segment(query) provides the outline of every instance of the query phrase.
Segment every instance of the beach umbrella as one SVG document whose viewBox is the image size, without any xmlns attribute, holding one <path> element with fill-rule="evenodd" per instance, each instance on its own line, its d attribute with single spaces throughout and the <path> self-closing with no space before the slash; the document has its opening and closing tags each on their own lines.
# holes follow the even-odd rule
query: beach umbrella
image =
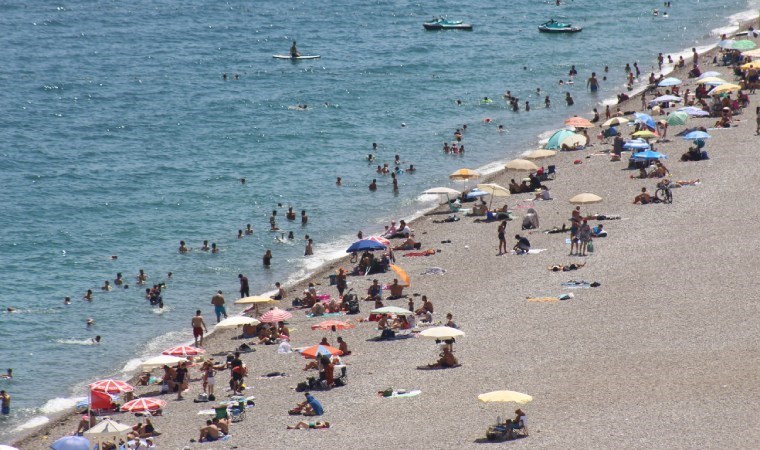
<svg viewBox="0 0 760 450">
<path fill-rule="evenodd" d="M 350 323 L 334 320 L 327 320 L 311 326 L 312 330 L 342 330 L 355 328 L 355 325 Z"/>
<path fill-rule="evenodd" d="M 182 357 L 197 356 L 206 352 L 203 349 L 191 346 L 182 346 L 178 346 L 167 349 L 162 352 L 163 355 L 166 355 Z"/>
<path fill-rule="evenodd" d="M 746 57 L 759 58 L 760 58 L 760 49 L 755 49 L 751 50 L 745 51 L 742 52 L 742 56 Z"/>
<path fill-rule="evenodd" d="M 379 243 L 386 246 L 386 247 L 390 246 L 390 241 L 384 237 L 380 236 L 371 236 L 366 238 L 366 240 L 378 242 Z"/>
<path fill-rule="evenodd" d="M 701 78 L 696 81 L 695 83 L 697 84 L 718 85 L 727 83 L 727 81 L 721 78 L 717 77 L 704 77 L 706 78 Z"/>
<path fill-rule="evenodd" d="M 482 191 L 476 188 L 475 188 L 466 194 L 466 198 L 469 199 L 473 199 L 481 197 L 488 195 L 488 192 Z"/>
<path fill-rule="evenodd" d="M 652 148 L 647 142 L 642 139 L 636 139 L 626 142 L 623 146 L 623 148 L 633 150 L 644 150 Z"/>
<path fill-rule="evenodd" d="M 712 136 L 703 131 L 693 131 L 683 136 L 684 141 L 685 140 L 707 139 L 708 139 Z"/>
<path fill-rule="evenodd" d="M 713 95 L 731 92 L 737 91 L 741 90 L 741 86 L 735 84 L 729 83 L 725 83 L 717 86 L 707 93 L 711 96 Z"/>
<path fill-rule="evenodd" d="M 238 304 L 251 304 L 256 305 L 263 304 L 276 303 L 276 301 L 268 297 L 260 296 L 249 296 L 237 300 L 233 303 Z"/>
<path fill-rule="evenodd" d="M 708 116 L 711 114 L 710 113 L 699 108 L 691 106 L 680 108 L 676 111 L 680 112 L 684 112 L 690 116 L 694 116 L 701 117 Z"/>
<path fill-rule="evenodd" d="M 543 149 L 538 149 L 529 152 L 523 155 L 527 159 L 541 159 L 555 156 L 557 153 L 556 151 Z"/>
<path fill-rule="evenodd" d="M 635 137 L 646 139 L 650 139 L 659 137 L 659 135 L 649 130 L 644 130 L 633 133 L 632 136 Z"/>
<path fill-rule="evenodd" d="M 522 159 L 516 159 L 508 162 L 504 167 L 509 170 L 522 171 L 538 171 L 538 166 L 532 162 L 528 160 Z"/>
<path fill-rule="evenodd" d="M 465 333 L 458 329 L 446 326 L 440 326 L 428 328 L 419 333 L 419 336 L 427 338 L 444 340 L 445 339 L 450 339 L 459 337 L 463 337 Z"/>
<path fill-rule="evenodd" d="M 566 137 L 561 142 L 560 146 L 567 146 L 573 148 L 579 145 L 584 145 L 587 143 L 587 139 L 584 135 L 578 134 L 574 134 Z"/>
<path fill-rule="evenodd" d="M 489 204 L 489 210 L 494 197 L 509 197 L 511 194 L 508 189 L 497 184 L 489 183 L 487 184 L 478 184 L 477 187 L 481 190 L 487 192 L 492 195 Z"/>
<path fill-rule="evenodd" d="M 491 403 L 489 402 L 507 402 L 516 403 L 520 405 L 525 405 L 533 400 L 533 396 L 513 391 L 504 390 L 500 391 L 495 391 L 479 395 L 478 398 L 481 402 Z"/>
<path fill-rule="evenodd" d="M 662 95 L 664 96 L 660 96 L 653 99 L 649 102 L 650 105 L 658 103 L 671 102 L 681 102 L 682 98 L 677 96 L 671 95 Z"/>
<path fill-rule="evenodd" d="M 328 346 L 322 345 L 316 345 L 300 350 L 300 354 L 306 358 L 315 359 L 317 355 L 333 356 L 334 355 L 341 355 L 344 353 L 342 351 L 336 348 Z"/>
<path fill-rule="evenodd" d="M 715 71 L 708 71 L 703 73 L 697 78 L 700 79 L 710 77 L 719 77 L 723 75 L 719 72 Z"/>
<path fill-rule="evenodd" d="M 50 447 L 54 450 L 90 450 L 91 446 L 89 441 L 87 438 L 80 436 L 64 436 L 53 443 Z"/>
<path fill-rule="evenodd" d="M 451 188 L 445 187 L 435 187 L 424 191 L 424 194 L 437 195 L 449 195 L 460 196 L 461 192 Z"/>
<path fill-rule="evenodd" d="M 571 198 L 569 201 L 572 204 L 581 205 L 598 203 L 602 201 L 603 198 L 591 193 L 581 193 Z"/>
<path fill-rule="evenodd" d="M 720 41 L 719 41 L 718 45 L 720 48 L 727 49 L 733 49 L 733 46 L 735 41 L 733 40 L 725 39 Z"/>
<path fill-rule="evenodd" d="M 362 239 L 354 242 L 346 251 L 346 253 L 350 253 L 368 251 L 383 250 L 387 248 L 387 246 L 377 241 L 366 239 Z"/>
<path fill-rule="evenodd" d="M 132 427 L 115 421 L 109 418 L 105 418 L 99 423 L 83 433 L 87 438 L 98 444 L 109 442 L 114 442 L 117 438 L 126 441 L 127 434 L 132 431 Z"/>
<path fill-rule="evenodd" d="M 181 357 L 166 355 L 162 355 L 155 357 L 151 358 L 143 362 L 140 366 L 143 371 L 149 371 L 155 368 L 159 368 L 167 365 L 172 366 L 177 364 L 181 362 L 185 362 L 188 360 Z"/>
<path fill-rule="evenodd" d="M 560 149 L 562 140 L 571 135 L 575 134 L 572 130 L 562 129 L 556 132 L 550 137 L 545 146 L 546 149 Z"/>
<path fill-rule="evenodd" d="M 635 114 L 636 120 L 637 122 L 642 123 L 652 130 L 656 129 L 656 125 L 655 121 L 650 115 L 643 113 L 636 112 Z"/>
<path fill-rule="evenodd" d="M 255 326 L 262 322 L 254 318 L 245 316 L 234 316 L 223 320 L 221 322 L 217 323 L 215 327 L 219 329 L 224 329 L 235 328 L 247 325 L 251 325 Z"/>
<path fill-rule="evenodd" d="M 400 280 L 400 285 L 406 287 L 410 287 L 410 277 L 404 269 L 397 265 L 391 263 L 390 268 L 396 273 Z"/>
<path fill-rule="evenodd" d="M 683 125 L 688 121 L 689 116 L 686 112 L 676 111 L 671 113 L 666 117 L 666 121 L 668 125 Z"/>
<path fill-rule="evenodd" d="M 471 169 L 462 168 L 449 175 L 449 178 L 453 180 L 467 180 L 479 178 L 480 174 L 476 171 Z"/>
<path fill-rule="evenodd" d="M 595 127 L 594 123 L 587 119 L 575 116 L 565 120 L 564 124 L 577 128 L 590 128 Z"/>
<path fill-rule="evenodd" d="M 167 402 L 161 399 L 149 397 L 141 398 L 130 401 L 121 406 L 120 410 L 123 412 L 130 412 L 134 413 L 139 412 L 153 412 L 163 408 L 167 405 Z"/>
<path fill-rule="evenodd" d="M 284 321 L 292 318 L 292 313 L 276 307 L 265 313 L 260 317 L 260 321 L 264 323 L 276 323 Z"/>
<path fill-rule="evenodd" d="M 721 40 L 718 45 L 722 48 L 726 49 L 730 49 L 742 51 L 752 50 L 758 47 L 753 41 L 749 40 Z"/>
<path fill-rule="evenodd" d="M 758 69 L 756 68 L 760 68 L 760 62 L 756 61 L 752 61 L 754 62 L 745 63 L 738 67 L 741 68 L 739 69 L 745 70 L 753 68 Z"/>
<path fill-rule="evenodd" d="M 19 450 L 18 448 L 0 444 L 0 450 Z"/>
<path fill-rule="evenodd" d="M 614 117 L 610 119 L 609 119 L 602 124 L 602 125 L 606 127 L 611 126 L 616 126 L 628 123 L 629 121 L 630 120 L 623 117 Z"/>
<path fill-rule="evenodd" d="M 668 157 L 661 153 L 655 151 L 649 150 L 645 150 L 633 154 L 632 157 L 634 160 L 643 161 L 665 159 Z"/>
<path fill-rule="evenodd" d="M 104 379 L 92 383 L 88 386 L 92 391 L 103 392 L 110 394 L 119 394 L 134 391 L 134 387 L 124 381 L 111 379 Z"/>
<path fill-rule="evenodd" d="M 662 87 L 666 87 L 680 85 L 683 81 L 679 79 L 674 77 L 670 77 L 664 79 L 658 83 L 658 86 Z"/>
<path fill-rule="evenodd" d="M 415 313 L 406 309 L 394 306 L 386 306 L 369 311 L 374 314 L 385 314 L 406 315 L 410 315 Z"/>
</svg>

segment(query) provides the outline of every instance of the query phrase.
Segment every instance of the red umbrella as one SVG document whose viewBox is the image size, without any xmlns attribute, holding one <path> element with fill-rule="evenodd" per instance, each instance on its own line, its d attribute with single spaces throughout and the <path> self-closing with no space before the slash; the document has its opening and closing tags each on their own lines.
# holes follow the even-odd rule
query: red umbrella
<svg viewBox="0 0 760 450">
<path fill-rule="evenodd" d="M 337 355 L 341 355 L 344 353 L 340 350 L 329 346 L 321 345 L 317 345 L 301 350 L 301 354 L 306 358 L 315 359 L 317 354 L 322 355 L 330 355 L 328 356 Z"/>
<path fill-rule="evenodd" d="M 134 387 L 127 383 L 123 381 L 110 379 L 105 379 L 94 382 L 88 386 L 92 391 L 103 392 L 110 394 L 118 394 L 128 392 L 132 392 L 134 389 Z"/>
<path fill-rule="evenodd" d="M 260 322 L 267 323 L 275 323 L 283 321 L 291 318 L 292 314 L 289 312 L 275 307 L 269 311 L 265 313 L 259 318 Z"/>
<path fill-rule="evenodd" d="M 166 406 L 167 402 L 157 398 L 153 398 L 147 397 L 133 400 L 124 404 L 120 409 L 121 411 L 126 412 L 153 412 L 162 408 Z"/>
<path fill-rule="evenodd" d="M 334 326 L 335 330 L 341 330 L 355 328 L 355 325 L 348 323 L 335 320 L 327 320 L 315 325 L 311 327 L 314 330 L 332 330 Z"/>
<path fill-rule="evenodd" d="M 163 351 L 162 354 L 167 355 L 182 357 L 197 356 L 205 352 L 206 350 L 190 346 L 178 346 Z"/>
<path fill-rule="evenodd" d="M 386 247 L 390 247 L 390 241 L 387 239 L 383 237 L 379 236 L 371 236 L 365 239 L 367 240 L 374 241 L 386 246 Z"/>
</svg>

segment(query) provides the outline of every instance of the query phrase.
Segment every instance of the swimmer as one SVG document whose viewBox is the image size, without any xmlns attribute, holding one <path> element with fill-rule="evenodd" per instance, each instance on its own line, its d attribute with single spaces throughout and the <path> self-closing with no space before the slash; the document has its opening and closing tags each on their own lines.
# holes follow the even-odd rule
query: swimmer
<svg viewBox="0 0 760 450">
<path fill-rule="evenodd" d="M 251 224 L 247 224 L 245 231 L 245 235 L 252 235 L 253 233 L 252 227 Z"/>
<path fill-rule="evenodd" d="M 219 249 L 215 243 L 212 243 L 211 246 L 211 253 L 215 253 L 214 254 L 219 252 Z"/>
<path fill-rule="evenodd" d="M 116 255 L 111 255 L 110 258 L 112 260 L 117 260 L 118 258 L 118 256 Z"/>
<path fill-rule="evenodd" d="M 287 212 L 286 215 L 286 219 L 289 220 L 295 220 L 296 216 L 295 212 L 294 212 L 292 207 L 289 207 Z"/>
<path fill-rule="evenodd" d="M 503 132 L 504 130 L 504 126 L 500 124 L 499 126 L 498 124 L 498 130 L 499 132 Z"/>
<path fill-rule="evenodd" d="M 292 58 L 296 58 L 301 56 L 300 52 L 297 49 L 296 45 L 296 41 L 294 40 L 290 49 L 290 54 Z"/>
<path fill-rule="evenodd" d="M 120 272 L 116 274 L 116 278 L 114 280 L 114 285 L 119 286 L 123 285 L 124 281 L 123 282 L 123 277 L 121 272 Z"/>
<path fill-rule="evenodd" d="M 208 240 L 204 240 L 201 249 L 203 251 L 209 251 L 210 249 L 208 244 Z"/>
<path fill-rule="evenodd" d="M 369 186 L 369 190 L 373 192 L 377 190 L 376 179 L 373 179 Z"/>
<path fill-rule="evenodd" d="M 293 231 L 290 231 L 288 234 L 288 238 L 289 240 L 293 240 L 294 239 L 294 235 Z"/>
<path fill-rule="evenodd" d="M 242 184 L 246 184 L 246 179 L 244 178 L 240 178 L 240 183 Z"/>
<path fill-rule="evenodd" d="M 7 307 L 7 312 L 11 313 L 16 311 L 16 309 L 12 307 Z"/>
<path fill-rule="evenodd" d="M 12 373 L 13 369 L 12 368 L 8 368 L 7 371 L 7 373 L 3 375 L 0 375 L 0 379 L 12 379 L 13 377 Z"/>
<path fill-rule="evenodd" d="M 71 300 L 68 296 L 64 298 L 64 305 L 69 305 L 71 304 Z"/>
<path fill-rule="evenodd" d="M 526 112 L 529 111 L 530 111 L 530 106 L 529 101 L 526 101 L 525 104 L 525 108 Z"/>
<path fill-rule="evenodd" d="M 225 80 L 226 81 L 228 77 L 227 74 L 228 73 L 223 73 L 222 77 L 224 81 Z"/>
<path fill-rule="evenodd" d="M 90 301 L 94 300 L 93 299 L 93 295 L 92 290 L 88 289 L 84 296 L 83 295 L 83 300 Z"/>
<path fill-rule="evenodd" d="M 378 149 L 378 144 L 374 142 L 372 144 L 372 148 L 373 152 L 376 152 Z"/>
<path fill-rule="evenodd" d="M 406 123 L 402 122 L 401 125 L 402 128 L 406 127 Z"/>
<path fill-rule="evenodd" d="M 545 104 L 545 108 L 550 108 L 551 105 L 550 98 L 548 95 L 545 98 L 544 102 Z"/>
<path fill-rule="evenodd" d="M 87 328 L 93 325 L 94 325 L 94 319 L 90 318 L 89 317 L 86 321 Z"/>
<path fill-rule="evenodd" d="M 401 164 L 400 157 L 398 154 L 396 155 L 395 156 L 394 165 L 396 165 L 397 166 Z"/>
<path fill-rule="evenodd" d="M 102 336 L 98 335 L 96 337 L 92 339 L 92 343 L 95 344 L 99 344 L 101 341 L 101 337 Z"/>
<path fill-rule="evenodd" d="M 375 158 L 374 157 L 370 152 L 366 158 L 369 163 L 373 162 Z"/>
<path fill-rule="evenodd" d="M 462 101 L 459 99 L 457 99 L 456 102 L 457 106 L 461 106 L 462 105 Z"/>
<path fill-rule="evenodd" d="M 570 92 L 566 92 L 566 96 L 565 98 L 567 105 L 568 106 L 572 106 L 574 105 L 574 101 L 572 97 L 571 96 Z"/>
<path fill-rule="evenodd" d="M 170 281 L 172 279 L 173 273 L 174 272 L 169 272 L 167 273 L 167 277 Z"/>
<path fill-rule="evenodd" d="M 416 171 L 416 167 L 415 169 L 414 165 L 410 164 L 410 165 L 405 171 L 409 173 L 414 173 Z"/>
<path fill-rule="evenodd" d="M 105 280 L 104 284 L 101 288 L 102 291 L 110 291 L 112 290 L 112 286 L 111 286 L 109 281 L 107 280 Z"/>
<path fill-rule="evenodd" d="M 306 210 L 302 210 L 301 213 L 301 222 L 302 226 L 303 226 L 307 225 L 308 221 L 308 217 L 306 213 Z"/>
<path fill-rule="evenodd" d="M 336 181 L 336 185 L 338 186 L 342 186 L 342 181 L 341 177 L 337 177 Z"/>
<path fill-rule="evenodd" d="M 233 78 L 235 79 L 233 80 L 239 80 L 239 74 L 235 73 Z"/>
<path fill-rule="evenodd" d="M 237 239 L 242 239 L 243 237 L 243 230 L 238 230 Z"/>
<path fill-rule="evenodd" d="M 190 250 L 186 247 L 185 241 L 181 240 L 183 241 L 180 241 L 180 245 L 178 251 L 178 252 L 182 254 L 186 253 Z"/>
</svg>

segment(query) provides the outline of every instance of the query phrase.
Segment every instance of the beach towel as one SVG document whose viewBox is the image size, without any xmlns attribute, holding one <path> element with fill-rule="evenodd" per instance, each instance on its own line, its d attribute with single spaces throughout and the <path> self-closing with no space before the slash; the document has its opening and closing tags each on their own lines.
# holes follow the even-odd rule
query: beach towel
<svg viewBox="0 0 760 450">
<path fill-rule="evenodd" d="M 421 390 L 402 391 L 394 390 L 391 395 L 388 396 L 384 395 L 380 395 L 381 397 L 386 398 L 405 398 L 414 397 L 420 394 Z"/>
<path fill-rule="evenodd" d="M 442 268 L 436 267 L 431 267 L 426 269 L 420 274 L 425 275 L 440 275 L 445 274 L 446 270 Z"/>
<path fill-rule="evenodd" d="M 539 254 L 540 253 L 547 250 L 548 249 L 531 249 L 529 250 L 528 250 L 527 254 Z M 516 251 L 512 250 L 511 254 L 517 254 Z M 520 253 L 522 254 L 526 254 L 527 253 Z"/>
<path fill-rule="evenodd" d="M 402 255 L 402 256 L 407 257 L 411 257 L 428 256 L 433 255 L 437 252 L 436 251 L 435 249 L 429 249 L 424 251 L 418 252 L 410 252 Z"/>
<path fill-rule="evenodd" d="M 420 370 L 443 370 L 461 367 L 461 364 L 455 364 L 455 365 L 448 367 L 432 366 L 434 367 L 428 366 L 418 366 L 417 369 Z"/>
<path fill-rule="evenodd" d="M 590 283 L 589 283 L 585 281 L 579 281 L 572 280 L 565 282 L 561 283 L 562 288 L 563 287 L 570 288 L 591 288 Z"/>
<path fill-rule="evenodd" d="M 555 297 L 529 297 L 527 300 L 530 302 L 555 302 L 567 300 L 575 298 L 573 293 L 568 293 L 566 294 L 561 294 Z"/>
<path fill-rule="evenodd" d="M 317 316 L 314 315 L 310 313 L 306 313 L 306 317 L 311 318 L 319 317 L 317 318 L 326 317 L 330 317 L 341 316 L 345 314 L 346 313 L 340 312 L 336 312 L 332 313 L 325 313 L 321 315 Z"/>
</svg>

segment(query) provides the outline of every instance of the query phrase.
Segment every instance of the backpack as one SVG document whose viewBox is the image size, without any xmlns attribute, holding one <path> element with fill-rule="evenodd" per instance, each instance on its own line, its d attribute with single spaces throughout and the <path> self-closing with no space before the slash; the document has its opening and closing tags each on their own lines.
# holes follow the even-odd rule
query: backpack
<svg viewBox="0 0 760 450">
<path fill-rule="evenodd" d="M 348 309 L 347 314 L 359 314 L 360 312 L 360 306 L 359 301 L 353 298 L 352 299 L 348 301 Z"/>
</svg>

